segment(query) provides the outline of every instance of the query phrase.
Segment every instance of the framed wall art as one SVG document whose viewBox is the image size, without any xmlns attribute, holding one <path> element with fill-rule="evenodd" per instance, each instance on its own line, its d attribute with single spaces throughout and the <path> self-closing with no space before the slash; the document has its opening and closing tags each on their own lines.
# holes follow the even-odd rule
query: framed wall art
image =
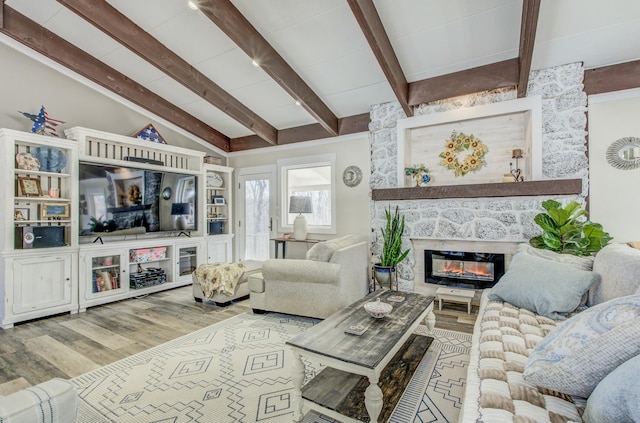
<svg viewBox="0 0 640 423">
<path fill-rule="evenodd" d="M 23 177 L 18 176 L 17 178 L 20 189 L 22 196 L 28 197 L 33 196 L 37 197 L 42 196 L 42 192 L 39 178 Z"/>
<path fill-rule="evenodd" d="M 65 218 L 69 217 L 69 204 L 49 203 L 45 203 L 41 205 L 41 219 L 60 218 Z"/>
</svg>

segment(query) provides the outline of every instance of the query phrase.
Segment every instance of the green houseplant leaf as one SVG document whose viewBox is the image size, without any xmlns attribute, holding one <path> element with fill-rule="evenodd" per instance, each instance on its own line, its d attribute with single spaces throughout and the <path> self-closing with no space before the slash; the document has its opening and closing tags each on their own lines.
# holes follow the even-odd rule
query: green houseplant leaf
<svg viewBox="0 0 640 423">
<path fill-rule="evenodd" d="M 405 224 L 405 220 L 404 216 L 401 217 L 398 212 L 398 207 L 396 207 L 394 215 L 391 212 L 390 206 L 389 209 L 385 211 L 386 223 L 385 228 L 381 229 L 383 241 L 383 247 L 379 265 L 387 267 L 395 267 L 404 260 L 410 251 L 409 249 L 402 251 L 402 235 L 404 231 Z"/>
<path fill-rule="evenodd" d="M 605 246 L 612 238 L 608 233 L 604 231 L 602 225 L 586 220 L 588 212 L 582 208 L 580 204 L 574 201 L 563 207 L 561 203 L 554 200 L 546 200 L 541 206 L 548 212 L 535 215 L 534 222 L 543 230 L 542 235 L 531 238 L 529 243 L 536 248 L 549 250 L 564 254 L 570 254 L 578 256 L 587 256 L 595 253 Z"/>
</svg>

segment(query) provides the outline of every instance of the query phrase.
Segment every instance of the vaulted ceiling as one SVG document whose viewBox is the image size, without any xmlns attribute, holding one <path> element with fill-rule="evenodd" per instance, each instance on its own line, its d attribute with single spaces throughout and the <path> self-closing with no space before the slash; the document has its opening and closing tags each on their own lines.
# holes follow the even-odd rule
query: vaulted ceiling
<svg viewBox="0 0 640 423">
<path fill-rule="evenodd" d="M 226 152 L 246 150 L 366 131 L 371 105 L 397 100 L 410 117 L 416 104 L 503 87 L 517 87 L 519 96 L 525 96 L 529 71 L 582 61 L 586 70 L 585 89 L 588 94 L 640 87 L 640 2 L 632 0 L 376 0 L 194 0 L 199 10 L 188 8 L 186 0 L 5 0 L 0 13 L 0 31 L 87 79 L 148 110 Z"/>
</svg>

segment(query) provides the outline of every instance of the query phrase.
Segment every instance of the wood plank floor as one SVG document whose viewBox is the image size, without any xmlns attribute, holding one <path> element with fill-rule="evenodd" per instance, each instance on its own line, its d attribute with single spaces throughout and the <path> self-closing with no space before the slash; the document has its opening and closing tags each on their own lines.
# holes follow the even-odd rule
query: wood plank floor
<svg viewBox="0 0 640 423">
<path fill-rule="evenodd" d="M 56 377 L 72 378 L 136 353 L 140 352 L 178 337 L 251 310 L 249 300 L 240 301 L 226 307 L 194 302 L 191 285 L 138 298 L 129 299 L 101 306 L 88 308 L 86 312 L 77 314 L 65 314 L 18 324 L 14 328 L 0 331 L 0 395 L 5 395 Z M 447 304 L 441 312 L 435 307 L 436 327 L 470 333 L 477 316 L 477 306 L 469 316 L 465 304 Z"/>
</svg>

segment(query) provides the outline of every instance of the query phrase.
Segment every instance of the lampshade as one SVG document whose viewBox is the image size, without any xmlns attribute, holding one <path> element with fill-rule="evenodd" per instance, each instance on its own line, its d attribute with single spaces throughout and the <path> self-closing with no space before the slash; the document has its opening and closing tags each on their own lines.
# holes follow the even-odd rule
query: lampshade
<svg viewBox="0 0 640 423">
<path fill-rule="evenodd" d="M 290 196 L 290 204 L 289 213 L 312 213 L 312 208 L 311 197 L 305 196 Z"/>
<path fill-rule="evenodd" d="M 190 203 L 173 203 L 172 206 L 171 211 L 171 215 L 175 216 L 178 215 L 187 215 L 191 214 L 191 208 Z"/>
</svg>

